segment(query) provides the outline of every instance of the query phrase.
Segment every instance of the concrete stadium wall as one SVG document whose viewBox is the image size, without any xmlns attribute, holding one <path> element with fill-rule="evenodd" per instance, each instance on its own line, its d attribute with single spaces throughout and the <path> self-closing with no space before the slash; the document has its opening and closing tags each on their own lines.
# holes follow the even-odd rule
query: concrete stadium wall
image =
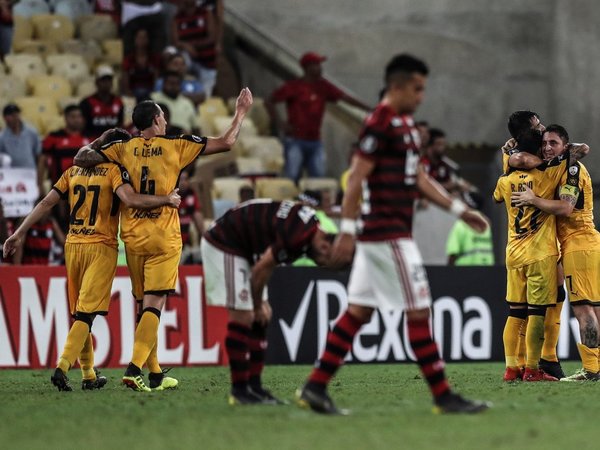
<svg viewBox="0 0 600 450">
<path fill-rule="evenodd" d="M 300 2 L 289 0 L 227 0 L 227 5 L 245 16 L 257 26 L 299 55 L 306 50 L 315 50 L 330 56 L 325 65 L 326 73 L 371 104 L 375 104 L 382 81 L 382 69 L 389 58 L 398 52 L 407 51 L 423 57 L 430 65 L 431 71 L 426 99 L 417 115 L 446 130 L 451 142 L 475 142 L 502 143 L 506 138 L 506 118 L 512 110 L 531 109 L 541 113 L 544 123 L 559 122 L 566 126 L 575 141 L 591 143 L 593 152 L 585 162 L 593 176 L 600 180 L 600 126 L 600 92 L 595 85 L 600 76 L 600 60 L 594 57 L 600 37 L 600 4 L 592 0 L 530 0 L 526 2 L 514 0 L 328 0 L 304 0 Z"/>
</svg>

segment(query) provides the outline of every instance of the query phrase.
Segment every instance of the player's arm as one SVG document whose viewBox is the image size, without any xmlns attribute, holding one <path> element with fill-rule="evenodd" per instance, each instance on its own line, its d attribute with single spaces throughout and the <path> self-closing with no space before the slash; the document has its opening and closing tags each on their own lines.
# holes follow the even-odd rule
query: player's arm
<svg viewBox="0 0 600 450">
<path fill-rule="evenodd" d="M 571 143 L 568 145 L 568 149 L 575 160 L 580 160 L 589 154 L 590 150 L 590 148 L 587 144 L 583 143 Z"/>
<path fill-rule="evenodd" d="M 110 129 L 106 131 L 99 137 L 91 143 L 79 149 L 79 150 L 75 156 L 73 163 L 78 166 L 86 168 L 90 168 L 102 163 L 107 162 L 107 160 L 99 151 L 102 145 L 105 141 L 114 131 L 114 129 Z"/>
<path fill-rule="evenodd" d="M 353 156 L 351 165 L 347 180 L 347 184 L 342 201 L 340 231 L 334 243 L 332 251 L 331 262 L 332 267 L 344 267 L 352 261 L 356 231 L 357 206 L 362 194 L 362 183 L 369 175 L 373 170 L 375 166 L 375 162 L 370 159 L 364 158 L 357 154 Z"/>
<path fill-rule="evenodd" d="M 481 232 L 487 229 L 488 224 L 485 218 L 478 212 L 470 208 L 463 202 L 450 196 L 448 192 L 438 183 L 427 174 L 420 163 L 417 170 L 417 187 L 422 194 L 431 201 L 440 207 L 459 217 L 464 221 L 472 228 L 476 231 Z"/>
<path fill-rule="evenodd" d="M 60 194 L 53 188 L 34 208 L 30 214 L 26 217 L 14 233 L 14 234 L 5 241 L 3 248 L 3 256 L 6 258 L 13 255 L 17 249 L 22 246 L 28 230 L 51 210 L 60 200 Z"/>
<path fill-rule="evenodd" d="M 248 87 L 241 90 L 241 91 L 236 101 L 236 110 L 231 124 L 227 130 L 219 137 L 209 137 L 207 140 L 206 147 L 203 154 L 206 155 L 229 151 L 236 142 L 240 132 L 243 121 L 253 102 L 252 94 Z"/>
<path fill-rule="evenodd" d="M 271 247 L 269 247 L 263 254 L 252 268 L 250 281 L 252 298 L 255 316 L 255 321 L 265 326 L 270 320 L 270 307 L 268 307 L 268 303 L 263 301 L 263 292 L 277 264 Z"/>
<path fill-rule="evenodd" d="M 528 170 L 532 169 L 538 166 L 543 163 L 542 159 L 535 155 L 525 152 L 512 152 L 509 157 L 509 166 L 517 169 Z"/>
<path fill-rule="evenodd" d="M 525 191 L 521 192 L 516 192 L 511 194 L 511 202 L 515 207 L 528 206 L 533 206 L 549 214 L 560 216 L 569 216 L 572 212 L 577 201 L 579 190 L 578 188 L 567 184 L 562 186 L 559 191 L 559 199 L 547 199 L 538 197 L 531 189 L 525 186 Z"/>
<path fill-rule="evenodd" d="M 123 184 L 117 188 L 116 193 L 122 202 L 128 207 L 138 209 L 152 209 L 164 206 L 178 208 L 181 201 L 181 198 L 178 193 L 179 189 L 177 188 L 172 191 L 167 195 L 159 196 L 142 194 L 136 193 L 130 184 Z"/>
<path fill-rule="evenodd" d="M 199 237 L 201 238 L 204 232 L 204 217 L 202 213 L 198 210 L 197 210 L 193 212 L 192 218 L 193 222 L 197 231 Z"/>
</svg>

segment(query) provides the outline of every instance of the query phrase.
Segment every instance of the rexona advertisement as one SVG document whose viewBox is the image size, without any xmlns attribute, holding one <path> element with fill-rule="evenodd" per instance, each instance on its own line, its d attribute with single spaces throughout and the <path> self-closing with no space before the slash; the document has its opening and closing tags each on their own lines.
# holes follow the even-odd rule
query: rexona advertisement
<svg viewBox="0 0 600 450">
<path fill-rule="evenodd" d="M 66 339 L 70 324 L 65 267 L 22 267 L 1 266 L 0 271 L 0 368 L 45 368 L 54 366 Z M 434 300 L 432 321 L 435 338 L 440 344 L 446 361 L 503 361 L 502 334 L 507 308 L 503 299 L 505 292 L 505 271 L 502 267 L 480 268 L 465 268 L 429 267 L 428 273 Z M 273 308 L 273 319 L 269 331 L 268 363 L 275 364 L 313 363 L 323 348 L 328 329 L 347 305 L 346 285 L 348 273 L 312 268 L 277 268 L 269 286 L 269 295 Z M 204 298 L 202 268 L 198 266 L 180 266 L 177 292 L 169 298 L 161 316 L 159 332 L 159 360 L 165 366 L 218 365 L 227 363 L 223 342 L 226 329 L 227 313 L 223 308 L 207 306 Z M 92 329 L 95 339 L 95 362 L 98 367 L 115 367 L 127 365 L 131 356 L 135 326 L 136 305 L 131 293 L 131 286 L 126 268 L 119 268 L 113 283 L 110 311 L 107 317 L 97 316 Z M 404 314 L 400 311 L 378 311 L 356 337 L 348 360 L 356 363 L 379 362 L 403 362 L 413 360 L 404 325 Z M 575 319 L 569 317 L 569 307 L 564 307 L 558 353 L 562 359 L 577 358 L 575 345 L 578 329 Z"/>
</svg>

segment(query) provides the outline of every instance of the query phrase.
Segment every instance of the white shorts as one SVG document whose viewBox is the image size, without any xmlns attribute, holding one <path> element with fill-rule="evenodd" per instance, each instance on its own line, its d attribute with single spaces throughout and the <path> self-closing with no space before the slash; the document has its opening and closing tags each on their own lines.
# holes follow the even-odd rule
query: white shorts
<svg viewBox="0 0 600 450">
<path fill-rule="evenodd" d="M 205 239 L 201 240 L 201 251 L 207 304 L 215 306 L 223 306 L 233 310 L 250 311 L 254 309 L 251 293 L 250 277 L 251 273 L 251 267 L 247 260 L 242 257 L 224 252 L 211 244 Z M 263 300 L 267 299 L 267 290 L 266 287 L 263 291 Z"/>
<path fill-rule="evenodd" d="M 420 253 L 414 241 L 408 238 L 401 238 L 393 241 L 373 242 L 357 242 L 348 288 L 348 300 L 349 304 L 385 309 L 398 309 L 417 310 L 431 307 L 432 303 L 427 274 L 424 268 Z"/>
</svg>

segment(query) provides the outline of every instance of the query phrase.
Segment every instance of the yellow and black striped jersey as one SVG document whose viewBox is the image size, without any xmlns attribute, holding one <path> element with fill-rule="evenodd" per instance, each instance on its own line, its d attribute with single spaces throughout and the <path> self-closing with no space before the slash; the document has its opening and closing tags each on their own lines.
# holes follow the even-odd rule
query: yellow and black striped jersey
<svg viewBox="0 0 600 450">
<path fill-rule="evenodd" d="M 558 255 L 555 216 L 543 212 L 533 206 L 517 207 L 511 205 L 511 193 L 524 191 L 526 185 L 540 197 L 553 200 L 557 188 L 563 175 L 566 171 L 570 155 L 566 153 L 529 171 L 510 169 L 508 173 L 501 176 L 498 181 L 493 195 L 496 202 L 504 202 L 508 217 L 508 238 L 506 252 L 506 264 L 508 268 L 517 268 L 540 260 L 553 255 Z"/>
<path fill-rule="evenodd" d="M 66 243 L 102 243 L 117 248 L 117 234 L 119 219 L 119 200 L 115 193 L 118 188 L 129 181 L 129 175 L 124 168 L 112 163 L 104 163 L 91 168 L 84 168 L 73 166 L 66 170 L 53 187 L 62 197 L 68 199 L 70 210 L 70 223 Z"/>
<path fill-rule="evenodd" d="M 103 146 L 100 152 L 106 159 L 123 165 L 131 175 L 131 183 L 135 190 L 141 194 L 160 195 L 168 195 L 176 186 L 181 170 L 191 163 L 205 150 L 206 138 L 189 135 L 175 137 L 157 136 L 149 139 L 135 137 L 126 141 L 119 141 Z M 123 207 L 121 213 L 121 237 L 131 252 L 138 254 L 151 254 L 182 247 L 178 209 L 164 206 L 151 210 L 141 210 Z"/>
<path fill-rule="evenodd" d="M 600 250 L 600 233 L 596 230 L 593 215 L 593 198 L 592 181 L 588 171 L 584 165 L 578 162 L 570 167 L 563 175 L 560 185 L 573 186 L 578 187 L 578 195 L 576 204 L 570 216 L 566 217 L 557 217 L 557 234 L 561 247 L 562 254 L 570 252 L 596 249 Z"/>
</svg>

